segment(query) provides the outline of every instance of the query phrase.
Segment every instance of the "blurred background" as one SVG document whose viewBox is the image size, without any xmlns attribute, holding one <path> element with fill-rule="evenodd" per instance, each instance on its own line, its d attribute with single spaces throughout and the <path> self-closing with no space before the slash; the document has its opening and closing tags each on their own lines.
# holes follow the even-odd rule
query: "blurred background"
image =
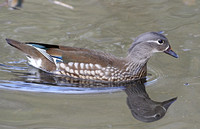
<svg viewBox="0 0 200 129">
<path fill-rule="evenodd" d="M 18 128 L 23 129 L 38 129 L 42 128 L 51 129 L 131 129 L 142 129 L 146 128 L 151 129 L 198 129 L 200 126 L 199 122 L 200 102 L 200 50 L 199 52 L 200 44 L 200 1 L 194 0 L 175 0 L 171 1 L 167 0 L 89 0 L 61 0 L 57 1 L 51 0 L 40 0 L 24 1 L 21 7 L 16 7 L 16 4 L 7 4 L 6 1 L 1 0 L 0 15 L 0 85 L 0 129 L 14 129 Z M 9 38 L 24 42 L 27 41 L 53 44 L 96 49 L 114 54 L 122 57 L 126 56 L 127 51 L 134 39 L 140 34 L 149 31 L 164 31 L 164 33 L 169 40 L 173 50 L 181 57 L 177 59 L 162 53 L 155 54 L 150 60 L 148 64 L 148 73 L 152 74 L 150 75 L 146 89 L 152 99 L 158 101 L 163 101 L 173 97 L 178 96 L 177 102 L 173 103 L 163 119 L 152 123 L 143 123 L 133 118 L 126 104 L 126 99 L 127 95 L 123 91 L 114 93 L 84 94 L 75 94 L 43 93 L 48 92 L 48 88 L 42 92 L 28 92 L 33 88 L 30 82 L 27 87 L 25 81 L 18 79 L 21 78 L 12 72 L 27 72 L 26 58 L 23 54 L 6 43 L 5 38 Z M 17 86 L 23 86 L 26 91 L 19 91 Z"/>
</svg>

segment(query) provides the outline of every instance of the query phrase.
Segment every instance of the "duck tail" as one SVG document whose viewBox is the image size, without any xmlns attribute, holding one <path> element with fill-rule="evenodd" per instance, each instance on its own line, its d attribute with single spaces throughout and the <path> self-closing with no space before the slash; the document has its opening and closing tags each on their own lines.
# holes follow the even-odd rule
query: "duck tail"
<svg viewBox="0 0 200 129">
<path fill-rule="evenodd" d="M 56 66 L 51 56 L 47 53 L 45 49 L 36 47 L 28 43 L 24 43 L 14 40 L 10 39 L 6 39 L 7 43 L 12 46 L 18 49 L 24 53 L 25 53 L 27 58 L 28 58 L 29 62 L 27 62 L 31 65 L 44 71 L 50 72 L 56 70 Z M 37 44 L 39 43 L 34 43 Z"/>
</svg>

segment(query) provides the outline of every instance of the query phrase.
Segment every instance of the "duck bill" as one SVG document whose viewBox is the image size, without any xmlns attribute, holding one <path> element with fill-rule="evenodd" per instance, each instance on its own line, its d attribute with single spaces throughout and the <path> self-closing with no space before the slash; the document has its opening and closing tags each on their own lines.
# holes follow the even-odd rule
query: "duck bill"
<svg viewBox="0 0 200 129">
<path fill-rule="evenodd" d="M 164 51 L 165 53 L 170 55 L 176 58 L 180 57 L 172 50 L 170 46 L 169 47 L 168 49 Z"/>
<path fill-rule="evenodd" d="M 173 98 L 169 100 L 165 101 L 162 103 L 163 107 L 167 110 L 171 104 L 175 102 L 177 99 L 177 97 L 176 97 L 174 98 Z"/>
</svg>

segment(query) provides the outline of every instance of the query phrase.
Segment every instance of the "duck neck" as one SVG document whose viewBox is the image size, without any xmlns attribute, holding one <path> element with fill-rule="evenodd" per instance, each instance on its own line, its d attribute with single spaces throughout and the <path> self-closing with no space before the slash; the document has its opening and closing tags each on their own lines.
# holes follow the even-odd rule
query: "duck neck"
<svg viewBox="0 0 200 129">
<path fill-rule="evenodd" d="M 143 58 L 139 58 L 136 56 L 132 57 L 134 56 L 128 55 L 126 58 L 127 62 L 125 66 L 126 66 L 126 71 L 130 73 L 131 75 L 136 76 L 143 77 L 141 76 L 146 76 L 146 65 L 150 57 L 151 56 Z"/>
</svg>

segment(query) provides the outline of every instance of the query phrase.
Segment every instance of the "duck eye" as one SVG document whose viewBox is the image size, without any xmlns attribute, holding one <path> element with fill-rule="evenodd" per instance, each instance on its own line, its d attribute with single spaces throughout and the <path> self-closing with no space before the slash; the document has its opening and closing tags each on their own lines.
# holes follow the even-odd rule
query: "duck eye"
<svg viewBox="0 0 200 129">
<path fill-rule="evenodd" d="M 164 42 L 164 40 L 160 39 L 159 38 L 158 43 L 163 44 Z"/>
</svg>

